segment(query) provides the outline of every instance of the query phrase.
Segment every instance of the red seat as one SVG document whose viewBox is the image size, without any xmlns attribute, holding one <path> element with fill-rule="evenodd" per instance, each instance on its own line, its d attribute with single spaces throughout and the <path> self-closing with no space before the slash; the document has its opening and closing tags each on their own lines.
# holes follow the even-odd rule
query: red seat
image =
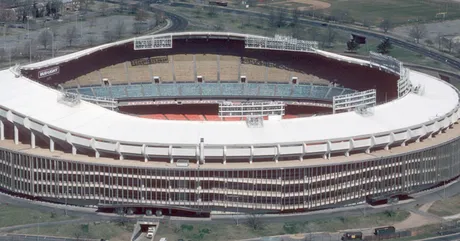
<svg viewBox="0 0 460 241">
<path fill-rule="evenodd" d="M 140 115 L 139 117 L 143 118 L 154 119 L 160 119 L 164 120 L 167 118 L 162 114 L 150 114 L 148 115 Z"/>
<path fill-rule="evenodd" d="M 185 114 L 185 116 L 188 120 L 195 121 L 204 121 L 206 120 L 203 115 L 189 114 Z"/>
<path fill-rule="evenodd" d="M 225 117 L 224 120 L 227 121 L 240 121 L 241 119 L 241 117 Z"/>
<path fill-rule="evenodd" d="M 187 118 L 182 114 L 164 114 L 168 120 L 187 120 Z"/>
<path fill-rule="evenodd" d="M 204 118 L 205 116 L 206 120 L 211 121 L 221 121 L 221 118 L 217 115 L 205 115 Z"/>
</svg>

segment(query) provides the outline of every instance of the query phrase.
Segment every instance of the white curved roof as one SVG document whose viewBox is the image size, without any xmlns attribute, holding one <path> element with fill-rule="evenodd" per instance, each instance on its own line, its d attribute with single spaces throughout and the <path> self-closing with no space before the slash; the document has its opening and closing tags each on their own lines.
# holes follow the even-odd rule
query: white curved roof
<svg viewBox="0 0 460 241">
<path fill-rule="evenodd" d="M 140 143 L 150 143 L 195 145 L 199 142 L 200 138 L 204 138 L 206 144 L 227 145 L 248 145 L 302 142 L 310 142 L 360 136 L 409 128 L 445 115 L 455 109 L 458 103 L 458 96 L 456 92 L 451 86 L 432 77 L 415 71 L 410 71 L 410 79 L 414 85 L 421 84 L 425 90 L 422 95 L 410 93 L 404 97 L 376 107 L 372 116 L 363 116 L 353 112 L 322 116 L 275 121 L 264 121 L 264 128 L 248 128 L 245 122 L 212 122 L 155 120 L 139 118 L 114 112 L 84 101 L 75 107 L 71 107 L 57 102 L 59 93 L 55 90 L 42 85 L 23 77 L 16 78 L 10 70 L 0 71 L 0 106 L 37 122 L 45 123 L 49 126 L 79 135 L 114 141 Z"/>
</svg>

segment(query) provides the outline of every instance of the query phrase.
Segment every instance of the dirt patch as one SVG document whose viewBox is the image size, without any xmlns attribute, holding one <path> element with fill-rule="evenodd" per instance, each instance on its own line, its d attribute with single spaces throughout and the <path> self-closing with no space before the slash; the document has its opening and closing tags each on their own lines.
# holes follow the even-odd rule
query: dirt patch
<svg viewBox="0 0 460 241">
<path fill-rule="evenodd" d="M 292 3 L 303 5 L 307 5 L 305 6 L 299 6 L 298 9 L 302 11 L 308 10 L 312 10 L 325 9 L 330 7 L 332 5 L 329 3 L 317 0 L 289 0 L 285 1 L 272 3 L 278 5 L 292 6 L 294 4 Z M 272 4 L 268 4 L 266 5 L 270 5 Z"/>
</svg>

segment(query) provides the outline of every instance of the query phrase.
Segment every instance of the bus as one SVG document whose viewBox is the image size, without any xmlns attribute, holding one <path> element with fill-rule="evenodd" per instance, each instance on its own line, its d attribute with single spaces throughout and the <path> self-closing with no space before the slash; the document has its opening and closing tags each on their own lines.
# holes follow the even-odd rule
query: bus
<svg viewBox="0 0 460 241">
<path fill-rule="evenodd" d="M 391 226 L 387 226 L 387 227 L 376 228 L 374 231 L 374 234 L 378 236 L 383 235 L 387 235 L 394 234 L 396 230 L 395 231 L 395 227 Z"/>
</svg>

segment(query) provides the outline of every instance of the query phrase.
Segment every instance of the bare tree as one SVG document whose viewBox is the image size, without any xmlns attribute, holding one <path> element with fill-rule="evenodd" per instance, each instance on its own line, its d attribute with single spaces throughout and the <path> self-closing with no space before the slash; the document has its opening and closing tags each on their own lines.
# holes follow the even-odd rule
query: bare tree
<svg viewBox="0 0 460 241">
<path fill-rule="evenodd" d="M 138 22 L 145 21 L 148 17 L 148 16 L 147 12 L 142 9 L 137 9 L 134 19 L 136 21 L 140 21 Z"/>
<path fill-rule="evenodd" d="M 252 213 L 247 215 L 247 220 L 246 224 L 251 228 L 254 230 L 259 230 L 263 228 L 263 225 L 262 214 L 258 214 Z"/>
<path fill-rule="evenodd" d="M 42 30 L 38 36 L 38 41 L 43 47 L 45 50 L 50 45 L 52 40 L 52 36 L 49 30 Z"/>
<path fill-rule="evenodd" d="M 106 42 L 111 42 L 115 39 L 115 35 L 114 31 L 108 28 L 108 26 L 106 26 L 106 30 L 104 31 L 103 36 Z"/>
<path fill-rule="evenodd" d="M 105 2 L 104 2 L 100 4 L 99 7 L 99 12 L 104 16 L 106 15 L 108 7 L 108 4 Z M 121 3 L 120 5 L 122 5 Z"/>
<path fill-rule="evenodd" d="M 87 44 L 90 46 L 94 46 L 97 41 L 97 37 L 95 35 L 91 34 L 89 34 L 87 38 Z"/>
<path fill-rule="evenodd" d="M 157 23 L 155 19 L 152 19 L 148 21 L 148 30 L 153 30 L 157 25 Z"/>
<path fill-rule="evenodd" d="M 68 28 L 67 29 L 63 37 L 64 37 L 69 47 L 71 47 L 73 43 L 77 40 L 77 28 L 74 26 L 72 26 Z"/>
<path fill-rule="evenodd" d="M 143 27 L 143 23 L 141 22 L 134 22 L 133 25 L 133 34 L 140 34 L 142 31 Z"/>
<path fill-rule="evenodd" d="M 5 49 L 4 48 L 0 48 L 0 60 L 2 60 L 6 59 L 7 54 Z"/>
<path fill-rule="evenodd" d="M 410 28 L 409 32 L 409 36 L 413 38 L 414 38 L 416 43 L 419 43 L 420 39 L 424 38 L 426 36 L 427 30 L 424 24 L 416 23 Z"/>
<path fill-rule="evenodd" d="M 384 18 L 382 22 L 380 24 L 380 28 L 385 32 L 383 33 L 387 33 L 390 29 L 391 30 L 393 26 L 392 21 L 388 18 Z"/>
<path fill-rule="evenodd" d="M 121 21 L 121 20 L 117 22 L 114 28 L 114 32 L 116 37 L 119 39 L 122 37 L 125 31 L 125 26 L 124 21 Z"/>
<path fill-rule="evenodd" d="M 323 34 L 322 41 L 321 41 L 323 49 L 325 47 L 331 48 L 332 47 L 337 35 L 337 32 L 333 29 L 330 27 L 329 26 Z"/>
<path fill-rule="evenodd" d="M 92 18 L 90 19 L 89 20 L 89 26 L 91 29 L 95 27 L 97 24 L 97 18 Z"/>
<path fill-rule="evenodd" d="M 37 49 L 36 42 L 31 39 L 30 41 L 26 41 L 23 47 L 22 55 L 25 57 L 34 58 L 35 54 L 36 56 Z"/>
<path fill-rule="evenodd" d="M 299 25 L 299 18 L 301 14 L 300 10 L 298 9 L 300 8 L 295 8 L 292 12 L 292 24 L 290 24 L 294 27 L 298 25 Z"/>
<path fill-rule="evenodd" d="M 451 53 L 454 46 L 454 41 L 453 37 L 447 38 L 449 37 L 442 37 L 442 39 L 441 40 L 443 45 L 445 49 L 447 49 L 448 52 Z"/>
</svg>

